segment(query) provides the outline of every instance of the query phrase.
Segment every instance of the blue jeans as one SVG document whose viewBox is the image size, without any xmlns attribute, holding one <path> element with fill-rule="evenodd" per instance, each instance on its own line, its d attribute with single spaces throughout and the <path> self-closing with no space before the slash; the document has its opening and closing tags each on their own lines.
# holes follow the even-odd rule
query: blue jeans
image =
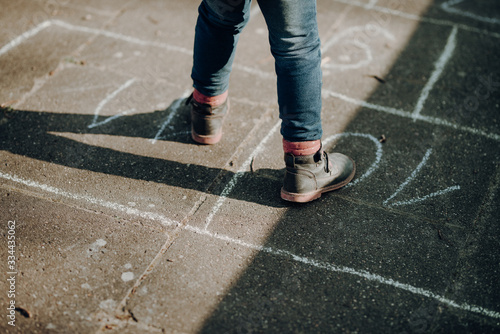
<svg viewBox="0 0 500 334">
<path fill-rule="evenodd" d="M 320 43 L 316 15 L 316 0 L 257 0 L 268 26 L 271 51 L 275 59 L 275 69 L 277 76 L 277 86 L 279 111 L 282 122 L 281 133 L 286 141 L 310 141 L 320 139 L 322 135 L 321 116 L 321 89 L 322 83 Z M 251 0 L 203 0 L 199 8 L 199 14 L 195 32 L 194 59 L 192 72 L 193 86 L 204 95 L 215 96 L 224 93 L 228 88 L 231 69 L 239 36 L 249 19 Z"/>
</svg>

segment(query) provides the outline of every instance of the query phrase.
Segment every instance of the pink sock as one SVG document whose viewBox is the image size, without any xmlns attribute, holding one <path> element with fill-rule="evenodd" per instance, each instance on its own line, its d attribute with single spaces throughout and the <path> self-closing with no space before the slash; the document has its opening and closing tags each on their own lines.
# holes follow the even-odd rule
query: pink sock
<svg viewBox="0 0 500 334">
<path fill-rule="evenodd" d="M 291 142 L 283 139 L 283 149 L 285 153 L 290 153 L 296 156 L 302 156 L 315 154 L 317 152 L 321 149 L 321 141 L 319 140 L 312 141 L 296 142 Z"/>
<path fill-rule="evenodd" d="M 193 97 L 195 101 L 201 104 L 207 104 L 213 107 L 215 107 L 219 106 L 223 104 L 227 98 L 228 94 L 228 91 L 224 92 L 225 93 L 215 96 L 207 96 L 201 93 L 197 90 L 195 89 L 193 93 Z"/>
</svg>

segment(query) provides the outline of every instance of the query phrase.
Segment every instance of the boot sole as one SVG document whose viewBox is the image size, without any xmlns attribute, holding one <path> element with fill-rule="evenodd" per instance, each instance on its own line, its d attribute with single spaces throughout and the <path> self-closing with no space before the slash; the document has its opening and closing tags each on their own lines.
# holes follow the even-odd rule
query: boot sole
<svg viewBox="0 0 500 334">
<path fill-rule="evenodd" d="M 281 192 L 281 198 L 286 201 L 300 203 L 306 203 L 320 198 L 322 194 L 328 192 L 339 189 L 351 182 L 354 177 L 356 170 L 356 166 L 353 160 L 353 170 L 347 179 L 340 183 L 323 188 L 317 190 L 312 192 L 306 193 L 293 193 L 285 191 L 282 187 Z"/>
<path fill-rule="evenodd" d="M 221 140 L 222 136 L 222 131 L 215 135 L 206 136 L 197 134 L 194 130 L 195 129 L 192 129 L 191 134 L 192 139 L 196 142 L 200 144 L 211 145 L 218 143 Z"/>
</svg>

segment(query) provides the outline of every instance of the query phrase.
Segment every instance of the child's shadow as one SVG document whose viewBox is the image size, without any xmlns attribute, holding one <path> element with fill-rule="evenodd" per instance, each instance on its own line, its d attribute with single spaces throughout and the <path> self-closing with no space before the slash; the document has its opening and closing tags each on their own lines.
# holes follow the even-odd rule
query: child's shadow
<svg viewBox="0 0 500 334">
<path fill-rule="evenodd" d="M 234 176 L 233 172 L 223 169 L 194 164 L 186 164 L 174 161 L 123 152 L 113 149 L 91 145 L 57 135 L 51 133 L 98 134 L 109 135 L 109 140 L 113 140 L 113 136 L 133 137 L 183 143 L 196 145 L 190 137 L 190 115 L 184 100 L 176 100 L 166 109 L 143 114 L 127 115 L 107 121 L 109 117 L 89 115 L 0 109 L 0 149 L 14 154 L 69 167 L 133 179 L 155 182 L 217 195 L 221 192 L 225 182 Z M 244 174 L 239 183 L 245 189 L 268 189 L 264 195 L 260 190 L 254 193 L 235 189 L 227 197 L 269 206 L 280 207 L 286 205 L 279 199 L 280 177 L 282 171 L 261 170 L 253 173 L 249 172 Z M 245 182 L 250 182 L 251 186 L 246 187 Z"/>
</svg>

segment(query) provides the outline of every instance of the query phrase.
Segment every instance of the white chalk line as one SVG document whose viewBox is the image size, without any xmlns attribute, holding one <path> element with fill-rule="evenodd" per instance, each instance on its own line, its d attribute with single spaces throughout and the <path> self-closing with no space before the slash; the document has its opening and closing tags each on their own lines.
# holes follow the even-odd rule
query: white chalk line
<svg viewBox="0 0 500 334">
<path fill-rule="evenodd" d="M 159 139 L 161 135 L 169 124 L 170 124 L 173 118 L 176 114 L 179 107 L 183 100 L 184 99 L 179 99 L 174 102 L 174 103 L 171 111 L 167 118 L 162 124 L 157 132 L 155 136 L 151 141 L 152 144 L 155 144 Z"/>
<path fill-rule="evenodd" d="M 53 23 L 60 26 L 68 29 L 102 35 L 118 39 L 137 44 L 155 46 L 188 54 L 192 54 L 192 51 L 182 48 L 174 47 L 165 43 L 149 42 L 128 36 L 111 32 L 104 30 L 71 25 L 61 21 L 55 20 L 43 22 L 35 28 L 21 35 L 0 49 L 0 55 L 4 54 L 27 39 L 33 36 Z M 373 279 L 408 291 L 437 299 L 445 304 L 465 310 L 483 314 L 496 318 L 500 318 L 499 313 L 475 306 L 466 304 L 458 304 L 452 301 L 434 294 L 434 293 L 397 282 L 390 279 L 388 280 L 382 277 L 367 273 L 372 277 L 379 277 L 382 279 Z M 142 216 L 142 214 L 138 214 L 139 210 L 123 206 L 119 204 L 98 200 L 88 196 L 74 195 L 46 185 L 44 190 L 75 199 L 82 199 L 92 203 Z M 442 120 L 426 117 L 418 117 L 418 119 L 428 121 L 439 121 L 440 125 L 446 125 L 478 134 L 476 129 L 458 126 Z M 365 277 L 362 272 L 356 272 L 351 269 L 343 271 L 329 264 L 319 265 L 318 263 L 317 267 L 323 267 L 327 269 L 349 273 L 360 273 L 360 276 L 370 279 L 370 277 Z M 148 213 L 145 218 L 156 220 L 172 222 L 164 216 Z M 378 10 L 382 9 L 392 14 L 403 14 L 407 17 L 420 20 L 420 17 L 379 7 Z M 0 172 L 1 177 L 17 182 L 23 183 L 22 180 L 16 177 L 5 177 L 9 175 Z M 401 115 L 401 111 L 391 108 L 382 107 L 383 111 L 392 113 Z M 31 181 L 26 181 L 25 185 L 39 187 L 44 185 Z M 500 140 L 499 136 L 489 134 L 479 131 L 479 134 L 490 136 L 497 140 Z M 309 261 L 299 261 L 306 263 L 310 262 L 315 264 L 314 260 L 303 258 Z M 294 260 L 300 260 L 301 258 L 294 255 Z M 448 25 L 451 23 L 443 21 L 442 22 Z M 431 20 L 436 23 L 441 21 L 436 20 Z M 275 253 L 281 255 L 282 251 Z M 201 231 L 204 233 L 210 233 L 207 231 Z M 269 248 L 263 248 L 264 252 Z M 371 6 L 371 8 L 376 8 L 376 6 Z M 376 110 L 381 108 L 371 108 Z M 402 114 L 407 114 L 407 112 L 402 112 Z M 482 31 L 475 29 L 471 29 L 478 31 Z"/>
<path fill-rule="evenodd" d="M 255 250 L 265 252 L 273 255 L 290 258 L 297 262 L 318 268 L 330 271 L 354 275 L 368 280 L 397 288 L 414 294 L 423 296 L 434 299 L 446 305 L 466 311 L 477 313 L 488 317 L 500 319 L 500 313 L 479 306 L 471 305 L 467 303 L 459 303 L 436 294 L 430 291 L 423 289 L 388 278 L 362 270 L 358 270 L 351 268 L 318 261 L 313 259 L 297 255 L 285 250 L 269 247 L 256 245 L 237 239 L 227 236 L 213 233 L 208 230 L 186 225 L 182 227 L 188 231 L 235 244 Z M 159 221 L 163 226 L 179 226 L 179 223 L 168 218 L 160 214 L 144 211 L 122 205 L 99 199 L 86 195 L 73 194 L 60 189 L 33 181 L 20 178 L 16 176 L 0 172 L 0 178 L 21 184 L 60 196 L 76 200 L 81 200 L 115 210 L 121 211 L 128 214 L 155 221 Z"/>
<path fill-rule="evenodd" d="M 165 226 L 177 226 L 178 223 L 160 214 L 150 212 L 146 212 L 120 204 L 100 199 L 87 195 L 83 195 L 71 193 L 52 186 L 36 182 L 37 181 L 27 180 L 13 175 L 0 172 L 0 178 L 15 182 L 32 188 L 36 188 L 49 193 L 60 196 L 79 201 L 82 200 L 86 202 L 104 207 L 147 219 L 158 221 Z"/>
<path fill-rule="evenodd" d="M 160 138 L 167 126 L 169 126 L 173 119 L 177 114 L 178 110 L 179 110 L 182 103 L 192 90 L 190 89 L 184 92 L 181 98 L 175 100 L 171 107 L 171 111 L 167 118 L 166 119 L 162 124 L 156 134 L 154 138 L 150 140 L 152 144 L 155 144 Z"/>
<path fill-rule="evenodd" d="M 113 99 L 121 92 L 132 85 L 136 80 L 137 79 L 133 78 L 127 81 L 114 91 L 106 96 L 98 105 L 95 110 L 94 115 L 93 121 L 92 122 L 88 127 L 88 128 L 92 128 L 98 126 L 98 124 L 97 120 L 101 112 L 105 105 Z M 113 116 L 110 117 L 114 119 L 124 115 L 123 114 L 124 112 L 121 113 Z M 100 121 L 101 125 L 104 123 Z"/>
<path fill-rule="evenodd" d="M 82 87 L 78 87 L 66 88 L 58 90 L 58 93 L 65 93 L 78 92 L 82 92 L 90 90 L 99 89 L 108 88 L 112 86 L 111 84 L 104 84 L 102 85 L 98 85 Z"/>
<path fill-rule="evenodd" d="M 415 198 L 405 201 L 400 201 L 389 204 L 387 203 L 397 196 L 408 184 L 414 180 L 420 171 L 427 162 L 432 152 L 432 149 L 428 149 L 422 160 L 419 164 L 411 174 L 400 186 L 392 195 L 383 202 L 383 205 L 391 207 L 396 206 L 415 204 L 420 202 L 425 201 L 431 198 L 443 195 L 452 191 L 459 190 L 461 189 L 459 185 L 453 186 L 427 195 L 423 197 L 419 197 Z"/>
<path fill-rule="evenodd" d="M 445 26 L 456 26 L 460 29 L 471 32 L 488 35 L 496 38 L 500 38 L 500 33 L 495 32 L 484 29 L 476 28 L 468 25 L 446 20 L 437 19 L 426 17 L 422 17 L 418 15 L 407 13 L 402 11 L 380 6 L 370 6 L 366 3 L 361 2 L 353 0 L 332 0 L 332 1 L 362 8 L 396 16 L 411 20 Z"/>
<path fill-rule="evenodd" d="M 132 113 L 136 111 L 135 107 L 131 109 L 127 110 L 119 113 L 113 116 L 111 116 L 100 122 L 97 122 L 93 121 L 92 124 L 89 125 L 88 128 L 94 128 L 108 123 L 116 119 L 121 117 Z"/>
<path fill-rule="evenodd" d="M 431 198 L 444 195 L 445 194 L 454 191 L 459 190 L 462 188 L 458 185 L 456 185 L 430 194 L 419 198 L 415 198 L 410 200 L 404 201 L 400 201 L 389 204 L 388 206 L 392 207 L 397 206 L 406 205 L 410 205 L 425 201 Z"/>
<path fill-rule="evenodd" d="M 470 127 L 458 125 L 442 119 L 434 117 L 418 115 L 418 117 L 414 117 L 411 113 L 397 109 L 373 104 L 345 96 L 341 94 L 325 90 L 326 93 L 332 96 L 337 97 L 345 101 L 371 109 L 384 112 L 402 117 L 411 118 L 426 122 L 431 124 L 445 126 L 458 130 L 467 132 L 489 138 L 500 142 L 500 135 L 496 134 L 492 134 L 485 131 Z M 58 25 L 64 27 L 72 26 L 79 29 L 79 26 L 73 26 L 57 20 L 45 21 L 33 29 L 20 36 L 2 48 L 2 51 L 5 47 L 6 52 L 26 39 L 34 35 L 45 28 L 49 26 L 54 22 Z M 121 39 L 133 43 L 141 42 L 140 45 L 147 42 L 123 35 L 114 36 L 117 34 L 103 30 L 81 27 L 86 31 L 90 29 L 92 33 L 106 32 L 105 36 Z M 266 79 L 275 78 L 274 74 L 261 71 L 256 69 L 243 66 L 234 65 L 234 67 L 246 72 L 260 77 Z M 360 7 L 366 7 L 366 4 L 355 1 L 334 0 L 334 1 L 349 4 Z M 381 10 L 395 15 L 400 12 L 381 7 Z M 162 47 L 170 50 L 173 48 L 160 45 L 157 43 L 151 43 L 152 46 Z M 446 23 L 449 25 L 463 29 L 461 25 L 453 23 Z M 417 16 L 411 15 L 418 19 L 421 18 Z M 6 47 L 11 44 L 13 45 L 9 48 Z M 377 9 L 377 5 L 372 8 Z M 500 38 L 500 34 L 496 37 Z M 174 51 L 177 48 L 173 47 Z"/>
<path fill-rule="evenodd" d="M 440 77 L 446 65 L 453 54 L 456 47 L 456 43 L 457 27 L 455 26 L 449 36 L 445 47 L 443 52 L 435 64 L 435 68 L 429 79 L 424 87 L 418 100 L 415 108 L 413 112 L 413 117 L 415 121 L 419 116 L 428 97 L 430 92 Z"/>
<path fill-rule="evenodd" d="M 476 128 L 459 125 L 439 118 L 429 116 L 419 115 L 416 117 L 410 112 L 399 109 L 379 105 L 367 102 L 366 101 L 350 97 L 343 94 L 323 89 L 324 94 L 361 107 L 405 118 L 414 119 L 435 125 L 444 126 L 476 135 L 488 138 L 496 141 L 500 141 L 500 135 L 487 132 Z"/>
<path fill-rule="evenodd" d="M 96 35 L 100 35 L 127 42 L 139 45 L 156 47 L 189 55 L 193 54 L 192 50 L 187 49 L 169 44 L 165 43 L 144 40 L 142 39 L 109 31 L 110 30 L 99 29 L 82 26 L 74 25 L 63 21 L 57 20 L 50 20 L 54 25 L 65 28 L 69 30 L 82 32 Z"/>
<path fill-rule="evenodd" d="M 297 262 L 307 265 L 333 272 L 348 274 L 360 277 L 370 281 L 386 285 L 418 295 L 434 299 L 449 306 L 466 311 L 476 313 L 493 318 L 500 319 L 500 313 L 495 311 L 478 306 L 465 303 L 460 303 L 444 297 L 427 290 L 403 283 L 363 270 L 358 270 L 348 267 L 336 265 L 297 255 L 285 250 L 264 246 L 255 245 L 241 240 L 232 238 L 224 235 L 216 234 L 206 230 L 191 226 L 186 226 L 185 229 L 195 233 L 224 241 L 229 242 L 258 251 L 277 256 L 290 258 Z"/>
<path fill-rule="evenodd" d="M 323 140 L 323 145 L 326 146 L 330 144 L 330 142 L 338 138 L 347 137 L 352 136 L 365 138 L 371 140 L 375 145 L 377 149 L 375 156 L 375 160 L 373 163 L 363 175 L 357 178 L 343 188 L 351 187 L 363 181 L 368 177 L 376 170 L 378 169 L 380 162 L 382 158 L 383 152 L 382 144 L 373 136 L 369 134 L 358 133 L 344 132 L 346 133 L 337 134 L 330 136 Z"/>
<path fill-rule="evenodd" d="M 344 267 L 336 267 L 330 264 L 322 264 L 314 260 L 300 257 L 292 254 L 294 260 L 308 264 L 312 264 L 320 268 L 354 274 L 372 280 L 435 299 L 450 306 L 500 319 L 500 313 L 488 310 L 484 308 L 464 303 L 460 304 L 435 294 L 429 291 L 407 285 L 366 272 Z M 33 29 L 24 33 L 0 49 L 0 55 L 4 54 L 31 37 L 35 35 L 52 24 L 60 26 L 68 29 L 102 35 L 136 44 L 153 46 L 192 55 L 192 51 L 162 43 L 145 41 L 140 39 L 104 30 L 72 25 L 58 20 L 45 21 Z M 163 222 L 168 226 L 178 224 L 163 216 L 151 213 L 145 213 L 139 210 L 114 203 L 93 198 L 89 196 L 76 195 L 32 181 L 27 181 L 0 172 L 0 177 L 29 186 L 34 187 L 63 196 L 75 199 L 81 199 L 96 204 L 146 218 Z M 368 8 L 420 21 L 425 21 L 436 24 L 457 26 L 461 29 L 482 33 L 487 33 L 500 38 L 500 34 L 478 29 L 464 25 L 458 25 L 452 22 L 425 18 L 414 15 L 377 6 L 372 6 Z M 500 136 L 482 131 L 473 128 L 460 126 L 440 119 L 431 117 L 419 116 L 417 119 L 439 125 L 444 125 L 488 137 L 500 141 Z M 348 102 L 352 101 L 357 104 L 369 108 L 405 117 L 412 118 L 410 113 L 393 108 L 384 107 L 345 97 Z M 278 255 L 282 255 L 289 252 L 252 245 L 252 248 L 261 250 Z M 335 0 L 335 1 L 354 5 L 366 8 L 366 4 L 350 1 Z M 214 235 L 205 230 L 199 230 L 200 233 L 220 238 L 220 235 Z M 239 241 L 227 237 L 223 239 L 239 244 L 243 243 Z M 265 77 L 272 76 L 265 72 Z M 252 73 L 260 73 L 252 69 Z M 330 92 L 330 96 L 336 93 Z"/>
<path fill-rule="evenodd" d="M 387 205 L 387 203 L 400 193 L 409 183 L 415 179 L 417 175 L 425 164 L 426 164 L 432 152 L 432 149 L 428 149 L 425 154 L 422 160 L 419 164 L 411 174 L 400 186 L 392 195 L 383 202 L 383 205 Z"/>
<path fill-rule="evenodd" d="M 190 130 L 186 130 L 186 131 L 175 132 L 173 133 L 169 133 L 165 135 L 158 137 L 157 141 L 158 140 L 165 140 L 170 138 L 174 138 L 180 136 L 186 136 L 191 134 L 191 132 Z"/>
<path fill-rule="evenodd" d="M 451 0 L 441 4 L 441 9 L 449 13 L 455 14 L 467 17 L 483 22 L 495 24 L 499 24 L 500 23 L 500 19 L 482 16 L 467 11 L 463 11 L 452 7 L 458 4 L 463 2 L 465 0 Z"/>
<path fill-rule="evenodd" d="M 52 24 L 51 21 L 44 21 L 38 25 L 34 28 L 25 32 L 11 41 L 5 45 L 0 49 L 0 56 L 10 51 L 10 50 L 24 42 L 24 41 L 37 34 L 41 31 L 48 27 Z"/>
<path fill-rule="evenodd" d="M 368 24 L 363 26 L 357 26 L 346 29 L 330 38 L 322 47 L 322 54 L 326 53 L 330 48 L 344 39 L 346 40 L 345 44 L 351 44 L 364 51 L 366 58 L 352 64 L 340 64 L 335 62 L 322 64 L 322 67 L 330 69 L 336 69 L 342 71 L 356 69 L 360 68 L 369 64 L 373 61 L 373 55 L 369 46 L 358 38 L 353 38 L 356 33 L 365 33 L 368 29 L 375 29 L 377 34 L 381 34 L 388 39 L 393 40 L 395 39 L 394 35 L 385 29 L 375 25 L 370 25 Z"/>
<path fill-rule="evenodd" d="M 100 35 L 127 42 L 144 46 L 150 46 L 178 52 L 189 55 L 193 55 L 193 51 L 188 49 L 165 43 L 144 40 L 139 38 L 121 34 L 102 29 L 92 28 L 72 24 L 59 20 L 48 20 L 41 23 L 34 28 L 24 33 L 13 40 L 0 49 L 0 56 L 9 51 L 23 42 L 27 39 L 34 36 L 47 27 L 54 25 L 73 31 L 77 31 L 96 35 Z"/>
<path fill-rule="evenodd" d="M 264 148 L 269 139 L 271 138 L 280 126 L 282 122 L 278 121 L 268 133 L 261 141 L 247 159 L 233 176 L 227 184 L 221 193 L 216 203 L 212 208 L 209 214 L 206 219 L 205 224 L 205 229 L 209 229 L 208 228 L 216 214 L 222 206 L 227 199 L 227 197 L 232 191 L 237 184 L 239 180 L 245 173 L 249 168 L 255 156 L 261 152 Z"/>
</svg>

